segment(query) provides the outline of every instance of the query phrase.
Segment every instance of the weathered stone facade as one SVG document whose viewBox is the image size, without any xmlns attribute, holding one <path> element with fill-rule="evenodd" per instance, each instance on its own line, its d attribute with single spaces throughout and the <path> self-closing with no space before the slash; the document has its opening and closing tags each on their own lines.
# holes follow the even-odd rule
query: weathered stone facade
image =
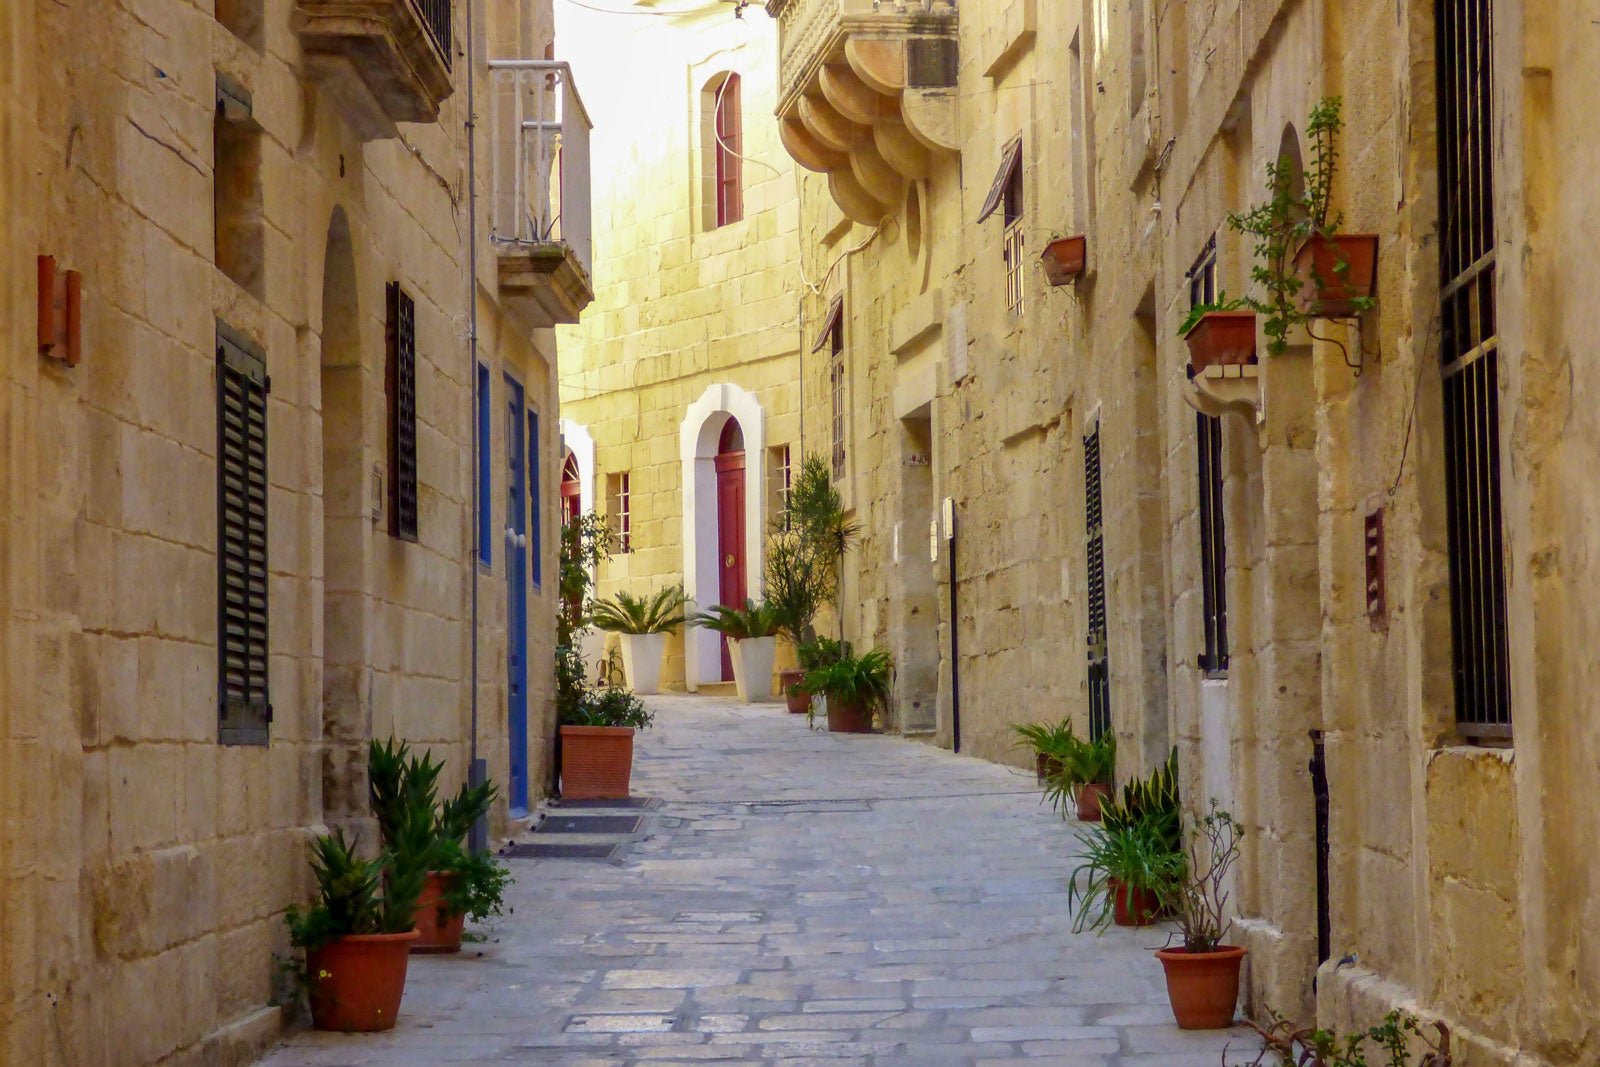
<svg viewBox="0 0 1600 1067">
<path fill-rule="evenodd" d="M 0 1062 L 217 1065 L 248 1061 L 281 1024 L 269 1001 L 286 906 L 309 895 L 305 845 L 315 830 L 366 823 L 365 740 L 395 734 L 431 749 L 459 782 L 474 750 L 509 795 L 504 553 L 476 567 L 470 292 L 495 410 L 504 411 L 503 374 L 516 378 L 544 414 L 539 449 L 543 574 L 555 569 L 555 343 L 500 299 L 484 172 L 479 168 L 478 275 L 469 283 L 465 5 L 432 5 L 428 26 L 414 4 L 374 1 L 337 8 L 310 0 L 161 0 L 131 5 L 17 1 L 0 11 L 0 243 L 0 318 L 8 355 L 0 383 L 4 428 L 0 706 L 0 956 Z M 219 744 L 219 322 L 265 356 L 267 676 L 271 712 L 266 744 Z M 416 538 L 390 536 L 386 283 L 397 281 L 415 302 Z M 82 363 L 72 368 L 38 355 L 35 258 L 44 253 L 82 275 Z M 491 58 L 541 57 L 553 31 L 548 3 L 507 2 L 477 13 L 479 93 Z M 549 777 L 550 672 L 536 671 L 530 688 L 529 775 L 534 800 Z M 527 658 L 544 665 L 553 654 L 554 593 L 530 588 Z M 507 507 L 504 418 L 490 419 L 492 531 Z M 474 738 L 470 680 L 479 684 Z M 493 147 L 480 126 L 480 163 Z"/>
<path fill-rule="evenodd" d="M 770 117 L 776 94 L 776 36 L 771 21 L 754 9 L 739 20 L 722 4 L 673 17 L 618 17 L 562 6 L 558 29 L 580 67 L 621 63 L 634 74 L 587 88 L 585 98 L 595 119 L 596 299 L 580 325 L 558 329 L 563 357 L 561 389 L 564 439 L 581 473 L 581 509 L 607 516 L 614 536 L 621 534 L 619 479 L 629 480 L 629 551 L 616 551 L 597 573 L 600 596 L 623 590 L 638 594 L 681 583 L 702 608 L 719 601 L 718 520 L 713 458 L 730 417 L 739 424 L 745 456 L 743 561 L 747 595 L 760 598 L 762 548 L 769 519 L 781 504 L 781 458 L 786 447 L 797 471 L 803 443 L 824 428 L 800 423 L 797 315 L 804 281 L 796 272 L 799 215 L 795 167 L 782 150 Z M 717 170 L 714 112 L 727 74 L 737 74 L 742 107 L 742 217 L 719 224 L 714 194 Z M 700 631 L 669 637 L 661 682 L 673 689 L 720 681 L 714 634 Z M 685 642 L 700 647 L 698 661 L 686 665 Z"/>
<path fill-rule="evenodd" d="M 899 662 L 896 723 L 953 741 L 952 672 L 959 674 L 961 750 L 1021 764 L 1009 724 L 1070 714 L 1086 728 L 1089 684 L 1085 436 L 1098 433 L 1110 713 L 1119 741 L 1119 780 L 1142 772 L 1176 745 L 1189 798 L 1215 797 L 1244 821 L 1249 835 L 1237 885 L 1238 935 L 1250 949 L 1248 1007 L 1349 1028 L 1400 1005 L 1451 1023 L 1459 1064 L 1570 1064 L 1597 1057 L 1593 863 L 1580 844 L 1595 833 L 1593 715 L 1584 712 L 1591 528 L 1583 468 L 1594 466 L 1595 438 L 1579 415 L 1587 369 L 1576 309 L 1589 303 L 1574 243 L 1596 223 L 1595 199 L 1583 182 L 1594 140 L 1578 101 L 1595 75 L 1576 8 L 1506 0 L 1492 2 L 1493 82 L 1481 132 L 1493 145 L 1499 424 L 1483 423 L 1500 476 L 1513 741 L 1472 744 L 1457 725 L 1441 344 L 1435 9 L 1431 0 L 1334 4 L 1303 0 L 1127 3 L 857 4 L 850 0 L 778 0 L 786 146 L 810 171 L 802 186 L 802 255 L 808 277 L 839 264 L 804 314 L 815 325 L 837 292 L 845 309 L 845 493 L 866 530 L 848 580 L 846 633 L 893 647 Z M 1323 320 L 1259 363 L 1259 420 L 1234 408 L 1220 421 L 1228 658 L 1205 661 L 1198 431 L 1178 326 L 1190 305 L 1192 273 L 1214 235 L 1216 284 L 1233 295 L 1251 289 L 1251 247 L 1224 219 L 1265 198 L 1266 166 L 1285 152 L 1310 162 L 1305 118 L 1320 98 L 1343 97 L 1342 162 L 1331 196 L 1347 231 L 1379 235 L 1378 306 L 1355 322 Z M 959 56 L 948 102 L 938 100 L 926 70 L 898 85 L 883 74 L 884 43 L 947 35 L 955 18 Z M 926 160 L 909 165 L 882 148 L 913 108 L 956 108 L 954 151 L 925 136 Z M 1036 262 L 1050 235 L 1086 234 L 1088 270 L 1067 287 L 1047 287 Z M 1325 746 L 1330 809 L 1329 900 L 1319 908 L 1312 730 Z M 1020 136 L 1021 203 L 978 222 L 1008 145 Z M 1365 525 L 1381 512 L 1384 611 L 1368 616 Z M 834 377 L 823 360 L 805 366 L 805 419 L 826 427 Z M 1007 231 L 1022 241 L 1021 311 L 1007 307 Z M 930 530 L 946 497 L 955 505 L 955 591 L 943 529 Z M 1319 966 L 1319 915 L 1329 926 L 1328 960 Z M 950 658 L 952 602 L 960 657 Z"/>
</svg>

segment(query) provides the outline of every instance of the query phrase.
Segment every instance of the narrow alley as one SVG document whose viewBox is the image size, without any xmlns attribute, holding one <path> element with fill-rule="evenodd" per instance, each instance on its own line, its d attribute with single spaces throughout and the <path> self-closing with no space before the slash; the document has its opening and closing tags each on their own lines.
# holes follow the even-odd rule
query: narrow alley
<svg viewBox="0 0 1600 1067">
<path fill-rule="evenodd" d="M 507 1063 L 567 1067 L 678 1063 L 850 1067 L 973 1067 L 1024 1062 L 1072 1067 L 1211 1067 L 1255 1059 L 1248 1031 L 1183 1032 L 1174 1027 L 1153 950 L 1166 942 L 1164 927 L 1074 936 L 1065 892 L 1074 852 L 1073 828 L 1040 803 L 1031 776 L 894 737 L 828 734 L 775 706 L 679 695 L 649 697 L 657 725 L 640 734 L 633 793 L 663 802 L 647 815 L 640 839 L 618 861 L 514 860 L 513 909 L 487 943 L 455 957 L 413 957 L 399 1026 L 388 1034 L 293 1033 L 265 1067 L 335 1067 Z"/>
</svg>

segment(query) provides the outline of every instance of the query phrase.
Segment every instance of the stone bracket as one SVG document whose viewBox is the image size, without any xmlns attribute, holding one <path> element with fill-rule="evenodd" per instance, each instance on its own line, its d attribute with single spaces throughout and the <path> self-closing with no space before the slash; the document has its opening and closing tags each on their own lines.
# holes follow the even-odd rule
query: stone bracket
<svg viewBox="0 0 1600 1067">
<path fill-rule="evenodd" d="M 1264 427 L 1265 419 L 1259 366 L 1255 364 L 1212 366 L 1193 374 L 1184 387 L 1184 397 L 1187 403 L 1198 412 L 1215 417 L 1231 414 L 1249 417 L 1258 431 Z"/>
</svg>

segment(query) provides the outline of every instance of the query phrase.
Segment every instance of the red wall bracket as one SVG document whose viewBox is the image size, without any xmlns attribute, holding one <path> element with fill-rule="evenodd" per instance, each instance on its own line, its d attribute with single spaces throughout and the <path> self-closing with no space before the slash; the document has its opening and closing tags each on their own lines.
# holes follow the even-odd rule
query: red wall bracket
<svg viewBox="0 0 1600 1067">
<path fill-rule="evenodd" d="M 54 257 L 41 254 L 38 258 L 38 341 L 40 355 L 61 361 L 71 368 L 79 364 L 81 352 L 81 276 L 76 270 L 58 271 Z"/>
</svg>

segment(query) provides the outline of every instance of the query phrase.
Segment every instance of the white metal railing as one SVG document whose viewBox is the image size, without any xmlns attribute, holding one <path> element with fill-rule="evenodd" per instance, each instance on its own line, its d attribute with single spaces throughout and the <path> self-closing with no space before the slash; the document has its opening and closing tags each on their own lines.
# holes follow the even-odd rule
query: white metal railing
<svg viewBox="0 0 1600 1067">
<path fill-rule="evenodd" d="M 554 60 L 491 60 L 488 149 L 491 159 L 490 240 L 507 245 L 566 244 L 587 274 L 592 277 L 590 134 L 592 126 L 567 62 Z"/>
</svg>

